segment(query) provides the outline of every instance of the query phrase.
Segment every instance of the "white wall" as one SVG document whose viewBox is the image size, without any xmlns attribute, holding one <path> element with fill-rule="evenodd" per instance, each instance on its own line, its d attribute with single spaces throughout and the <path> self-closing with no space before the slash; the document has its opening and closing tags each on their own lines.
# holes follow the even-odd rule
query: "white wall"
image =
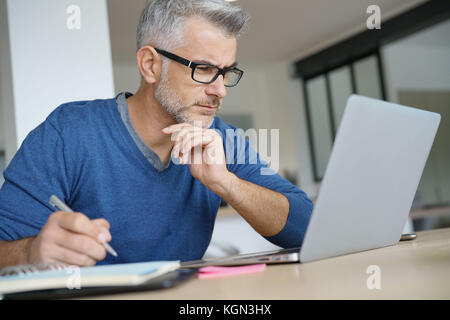
<svg viewBox="0 0 450 320">
<path fill-rule="evenodd" d="M 2 129 L 3 127 L 3 108 L 1 106 L 1 102 L 0 105 L 0 151 L 4 150 L 5 148 L 5 144 L 4 133 Z M 0 166 L 0 170 L 1 172 L 1 168 Z"/>
<path fill-rule="evenodd" d="M 2 150 L 9 150 L 9 152 L 6 156 L 11 158 L 17 147 L 15 127 L 15 119 L 13 99 L 12 76 L 11 66 L 10 47 L 9 33 L 7 13 L 7 7 L 6 0 L 0 0 L 0 39 L 1 43 L 0 48 L 0 108 L 1 112 L 0 123 L 0 128 L 1 146 Z M 3 168 L 0 168 L 1 172 Z"/>
<path fill-rule="evenodd" d="M 450 118 L 450 106 L 443 97 L 450 94 L 450 20 L 447 20 L 408 37 L 399 40 L 384 47 L 382 53 L 387 92 L 389 100 L 440 113 L 441 117 L 441 123 L 419 186 L 420 204 L 431 205 L 450 201 L 450 165 L 449 161 L 450 157 Z M 402 92 L 402 102 L 400 98 L 400 92 Z"/>
<path fill-rule="evenodd" d="M 450 90 L 450 19 L 413 35 L 390 44 L 383 47 L 381 51 L 384 64 L 384 71 L 387 91 L 389 100 L 393 102 L 398 102 L 397 92 L 402 89 L 435 90 Z"/>
<path fill-rule="evenodd" d="M 253 70 L 246 71 L 245 78 L 249 83 L 243 85 L 239 84 L 239 91 L 231 91 L 226 99 L 230 99 L 234 102 L 236 110 L 246 110 L 253 111 L 256 115 L 255 127 L 263 128 L 275 128 L 280 129 L 280 174 L 285 169 L 298 172 L 298 184 L 310 197 L 316 198 L 319 186 L 314 180 L 310 152 L 302 87 L 302 81 L 291 76 L 292 69 L 294 61 L 287 59 Z"/>
<path fill-rule="evenodd" d="M 5 128 L 7 159 L 9 161 L 27 134 L 46 118 L 48 114 L 60 104 L 70 101 L 113 97 L 114 90 L 106 0 L 41 0 L 37 1 L 19 0 L 2 0 L 2 8 L 7 7 L 7 17 L 10 54 L 10 65 L 11 75 L 10 79 L 3 79 L 1 83 L 10 97 L 2 97 L 4 121 L 12 125 Z M 80 9 L 80 29 L 68 29 L 67 20 L 73 17 L 73 12 L 67 12 L 68 5 L 77 5 Z M 5 32 L 1 32 L 2 47 L 6 40 Z M 2 64 L 7 59 L 2 58 Z"/>
<path fill-rule="evenodd" d="M 138 68 L 136 63 L 115 63 L 113 66 L 114 80 L 115 92 L 116 94 L 127 91 L 128 92 L 135 93 L 139 87 L 140 83 L 140 76 Z"/>
<path fill-rule="evenodd" d="M 292 105 L 294 101 L 292 90 L 292 80 L 289 74 L 289 63 L 283 61 L 260 68 L 245 69 L 245 73 L 241 81 L 238 86 L 227 90 L 227 96 L 224 100 L 223 107 L 217 116 L 229 113 L 237 114 L 242 113 L 249 113 L 253 115 L 253 124 L 256 129 L 275 129 L 279 129 L 279 169 L 278 171 L 281 175 L 284 170 L 298 171 L 298 165 L 294 126 L 298 124 L 297 120 L 292 118 Z"/>
<path fill-rule="evenodd" d="M 245 69 L 242 79 L 236 87 L 227 88 L 227 95 L 224 99 L 222 107 L 218 114 L 219 118 L 221 114 L 231 114 L 250 113 L 253 117 L 253 123 L 256 128 L 268 128 L 269 117 L 268 110 L 268 105 L 266 93 L 266 86 L 264 74 L 261 70 L 255 69 Z"/>
</svg>

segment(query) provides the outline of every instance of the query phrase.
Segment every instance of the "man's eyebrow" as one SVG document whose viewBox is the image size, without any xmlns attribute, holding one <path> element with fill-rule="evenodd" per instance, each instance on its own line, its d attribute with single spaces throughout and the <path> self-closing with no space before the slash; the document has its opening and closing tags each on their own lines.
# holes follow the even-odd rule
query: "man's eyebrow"
<svg viewBox="0 0 450 320">
<path fill-rule="evenodd" d="M 205 64 L 213 66 L 217 66 L 218 65 L 210 61 L 206 60 L 195 60 L 192 62 L 199 64 Z M 236 60 L 234 63 L 229 66 L 225 66 L 223 69 L 235 67 L 239 64 L 238 63 Z"/>
</svg>

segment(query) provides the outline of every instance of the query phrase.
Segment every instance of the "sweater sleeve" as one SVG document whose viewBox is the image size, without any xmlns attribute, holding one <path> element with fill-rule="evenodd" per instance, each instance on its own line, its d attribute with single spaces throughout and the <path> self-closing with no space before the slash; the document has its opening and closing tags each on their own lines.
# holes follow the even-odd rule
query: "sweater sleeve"
<svg viewBox="0 0 450 320">
<path fill-rule="evenodd" d="M 66 201 L 70 192 L 67 178 L 64 154 L 64 144 L 58 132 L 48 120 L 29 133 L 4 173 L 5 182 L 0 190 L 0 240 L 10 241 L 36 235 L 46 222 L 48 217 L 54 210 L 49 204 L 49 198 L 53 193 Z"/>
<path fill-rule="evenodd" d="M 286 248 L 299 246 L 302 244 L 313 208 L 313 204 L 306 193 L 276 173 L 273 169 L 269 168 L 266 162 L 260 159 L 260 155 L 253 149 L 248 141 L 237 131 L 233 134 L 229 131 L 225 134 L 224 143 L 228 169 L 242 179 L 283 194 L 287 199 L 289 203 L 289 212 L 286 224 L 280 232 L 272 237 L 264 237 L 274 244 Z"/>
</svg>

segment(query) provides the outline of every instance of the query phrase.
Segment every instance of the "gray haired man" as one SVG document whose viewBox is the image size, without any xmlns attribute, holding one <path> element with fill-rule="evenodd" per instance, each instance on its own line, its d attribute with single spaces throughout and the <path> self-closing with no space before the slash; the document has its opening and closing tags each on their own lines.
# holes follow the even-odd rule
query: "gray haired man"
<svg viewBox="0 0 450 320">
<path fill-rule="evenodd" d="M 0 192 L 0 247 L 1 265 L 57 261 L 79 265 L 86 265 L 154 260 L 193 260 L 203 256 L 211 239 L 214 223 L 221 199 L 227 202 L 258 232 L 268 240 L 280 246 L 291 247 L 301 245 L 313 206 L 305 193 L 277 174 L 261 175 L 261 169 L 268 166 L 256 155 L 257 163 L 243 163 L 227 159 L 227 148 L 234 148 L 233 156 L 247 159 L 256 153 L 239 134 L 231 144 L 223 138 L 227 129 L 236 129 L 215 116 L 229 88 L 237 85 L 243 74 L 236 63 L 237 38 L 247 25 L 248 17 L 241 9 L 222 0 L 155 0 L 147 3 L 142 13 L 138 28 L 136 61 L 141 75 L 141 86 L 135 94 L 122 93 L 113 99 L 69 103 L 59 107 L 37 128 L 30 134 L 5 172 L 5 183 Z M 79 213 L 52 212 L 47 200 L 53 192 Z M 110 241 L 120 257 L 107 256 L 101 241 Z M 194 161 L 196 151 L 200 156 L 200 161 Z M 242 143 L 246 147 L 240 150 L 235 146 Z"/>
</svg>

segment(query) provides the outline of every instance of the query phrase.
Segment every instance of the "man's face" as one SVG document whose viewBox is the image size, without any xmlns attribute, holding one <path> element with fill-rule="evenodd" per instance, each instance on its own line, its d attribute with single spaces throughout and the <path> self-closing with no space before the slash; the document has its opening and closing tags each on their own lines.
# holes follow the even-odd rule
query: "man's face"
<svg viewBox="0 0 450 320">
<path fill-rule="evenodd" d="M 221 75 L 212 84 L 204 84 L 196 82 L 191 78 L 192 69 L 176 62 L 170 60 L 166 76 L 163 72 L 159 83 L 155 91 L 155 98 L 178 123 L 186 122 L 195 125 L 201 124 L 204 129 L 210 126 L 221 102 L 226 94 L 226 89 Z M 184 27 L 184 46 L 173 51 L 173 53 L 194 62 L 211 64 L 222 68 L 229 67 L 235 63 L 236 51 L 236 38 L 226 36 L 222 31 L 205 20 L 198 17 L 193 17 L 186 20 Z"/>
</svg>

